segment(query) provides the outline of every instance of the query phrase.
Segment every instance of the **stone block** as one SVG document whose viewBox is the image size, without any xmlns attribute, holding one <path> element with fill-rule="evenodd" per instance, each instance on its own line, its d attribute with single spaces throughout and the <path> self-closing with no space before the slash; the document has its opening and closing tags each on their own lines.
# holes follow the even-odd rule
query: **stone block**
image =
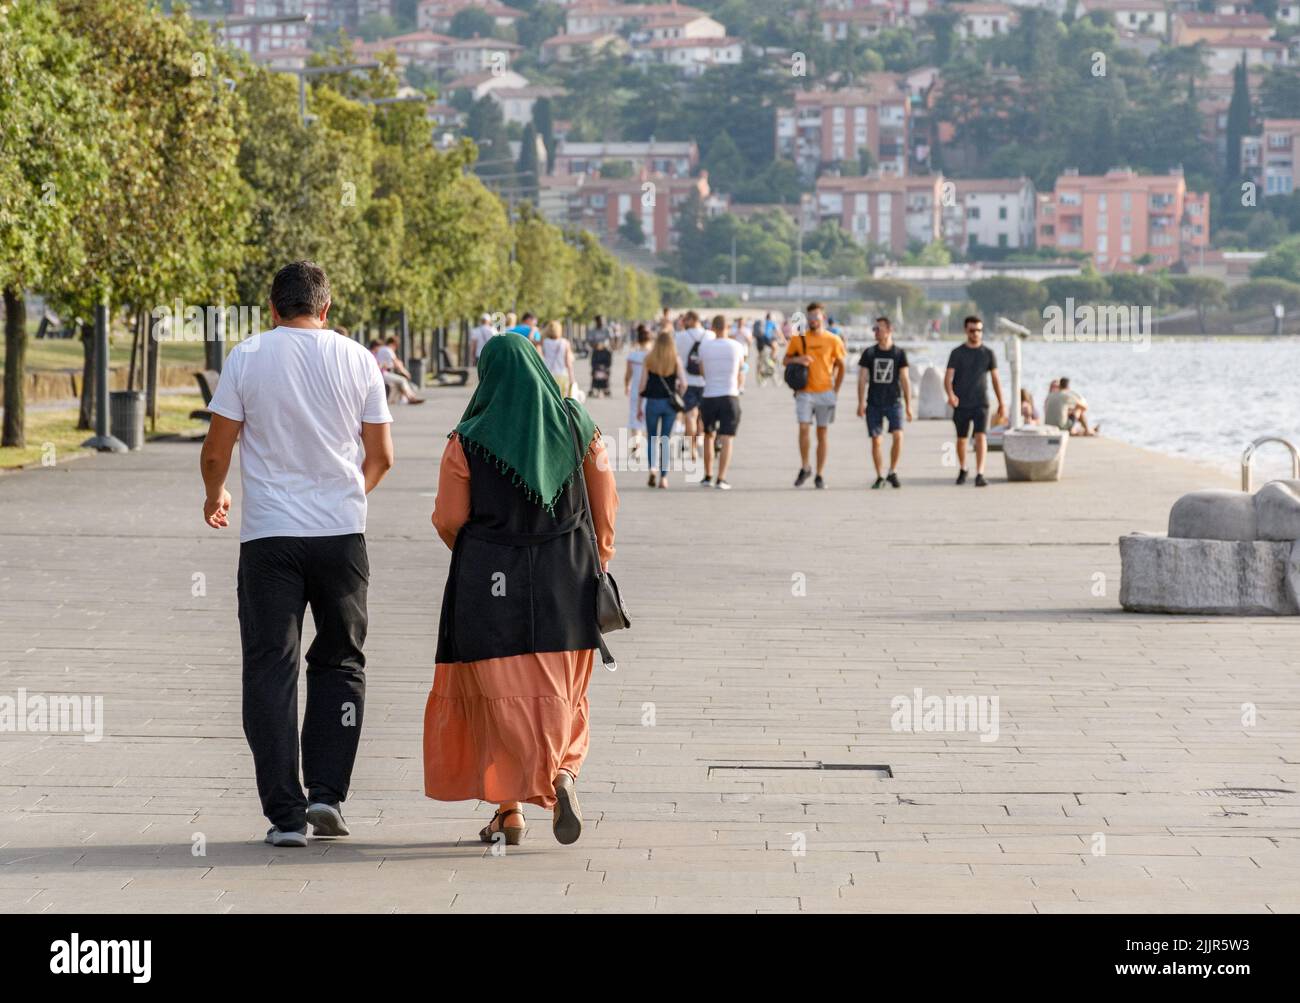
<svg viewBox="0 0 1300 1003">
<path fill-rule="evenodd" d="M 1241 491 L 1215 489 L 1191 492 L 1178 499 L 1170 509 L 1168 528 L 1168 537 L 1196 540 L 1235 541 L 1249 541 L 1257 539 L 1255 506 L 1253 496 Z"/>
<path fill-rule="evenodd" d="M 1065 454 L 1070 436 L 1060 431 L 1019 429 L 1006 431 L 1002 437 L 1002 446 L 1005 459 L 1008 481 L 1058 481 L 1063 472 Z"/>
<path fill-rule="evenodd" d="M 1295 592 L 1299 581 L 1291 542 L 1190 539 L 1131 533 L 1120 538 L 1121 573 L 1120 606 L 1132 612 L 1220 615 L 1294 615 L 1300 611 Z"/>
<path fill-rule="evenodd" d="M 921 420 L 942 419 L 950 415 L 943 386 L 943 373 L 936 367 L 926 367 L 920 378 L 919 402 L 916 416 Z"/>
<path fill-rule="evenodd" d="M 1256 524 L 1256 538 L 1261 540 L 1280 541 L 1300 540 L 1300 480 L 1276 480 L 1263 485 L 1254 496 L 1254 504 Z"/>
</svg>

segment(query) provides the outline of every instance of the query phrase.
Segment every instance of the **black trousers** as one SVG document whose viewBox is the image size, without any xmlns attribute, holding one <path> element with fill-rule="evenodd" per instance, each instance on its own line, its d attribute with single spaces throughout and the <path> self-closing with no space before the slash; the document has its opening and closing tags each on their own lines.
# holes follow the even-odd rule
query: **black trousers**
<svg viewBox="0 0 1300 1003">
<path fill-rule="evenodd" d="M 362 721 L 365 691 L 363 646 L 367 628 L 368 558 L 363 534 L 322 537 L 270 537 L 242 543 L 238 571 L 238 609 L 243 657 L 243 728 L 254 758 L 258 792 L 266 818 L 283 830 L 303 830 L 308 801 L 337 804 L 347 797 Z M 300 780 L 297 690 L 303 618 L 306 607 L 311 609 L 317 635 L 307 652 L 307 702 L 301 741 L 302 776 Z"/>
</svg>

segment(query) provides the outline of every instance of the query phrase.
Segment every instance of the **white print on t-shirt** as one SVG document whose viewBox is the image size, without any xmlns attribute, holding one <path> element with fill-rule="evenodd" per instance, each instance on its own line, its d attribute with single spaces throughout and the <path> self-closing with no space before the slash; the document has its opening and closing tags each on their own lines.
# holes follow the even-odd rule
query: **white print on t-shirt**
<svg viewBox="0 0 1300 1003">
<path fill-rule="evenodd" d="M 872 378 L 874 383 L 885 384 L 891 384 L 894 379 L 894 361 L 893 357 L 876 357 L 874 360 L 873 374 Z"/>
</svg>

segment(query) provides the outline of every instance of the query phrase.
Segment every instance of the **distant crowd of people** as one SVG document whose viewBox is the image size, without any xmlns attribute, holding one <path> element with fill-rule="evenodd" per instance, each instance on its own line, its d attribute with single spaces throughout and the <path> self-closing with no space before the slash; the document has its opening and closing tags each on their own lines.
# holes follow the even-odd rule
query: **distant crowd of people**
<svg viewBox="0 0 1300 1003">
<path fill-rule="evenodd" d="M 719 314 L 707 319 L 691 308 L 675 315 L 666 307 L 656 322 L 635 324 L 623 370 L 630 455 L 637 459 L 645 449 L 650 488 L 669 489 L 673 447 L 704 469 L 699 486 L 726 491 L 748 379 L 770 386 L 780 377 L 792 391 L 799 461 L 793 484 L 825 489 L 830 434 L 847 368 L 848 351 L 842 332 L 820 302 L 811 302 L 797 325 L 789 316 L 777 321 L 770 312 L 749 322 Z M 983 342 L 983 319 L 969 315 L 963 322 L 965 340 L 949 354 L 942 382 L 956 432 L 957 485 L 966 484 L 973 470 L 975 487 L 987 487 L 988 432 L 1009 424 L 995 351 Z M 874 472 L 871 490 L 903 486 L 899 475 L 905 425 L 913 420 L 913 388 L 906 351 L 895 343 L 891 318 L 881 315 L 872 324 L 873 343 L 858 356 L 857 417 L 865 420 Z M 535 313 L 504 314 L 504 324 L 493 324 L 491 314 L 483 314 L 470 334 L 471 356 L 476 363 L 490 337 L 510 333 L 530 340 L 564 397 L 610 397 L 614 355 L 623 340 L 620 325 L 597 316 L 576 349 L 558 319 L 541 326 Z M 1079 435 L 1092 435 L 1086 400 L 1063 378 L 1052 382 L 1041 417 L 1029 390 L 1020 390 L 1020 417 L 1025 425 L 1043 424 Z M 388 384 L 405 400 L 415 393 L 390 341 L 375 352 Z M 575 363 L 580 349 L 590 361 L 585 391 Z"/>
</svg>

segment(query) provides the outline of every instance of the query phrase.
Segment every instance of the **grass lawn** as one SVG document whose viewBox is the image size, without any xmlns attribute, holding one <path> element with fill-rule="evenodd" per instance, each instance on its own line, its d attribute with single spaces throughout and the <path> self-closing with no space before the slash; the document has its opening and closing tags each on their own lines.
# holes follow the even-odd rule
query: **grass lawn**
<svg viewBox="0 0 1300 1003">
<path fill-rule="evenodd" d="M 55 464 L 68 456 L 82 453 L 81 444 L 93 433 L 76 429 L 77 409 L 61 410 L 29 410 L 26 419 L 26 437 L 28 445 L 24 448 L 0 448 L 0 470 L 42 464 L 48 454 Z M 156 432 L 151 433 L 148 418 L 145 424 L 147 437 L 206 430 L 207 422 L 189 419 L 189 413 L 203 406 L 201 396 L 164 394 L 159 396 L 159 415 Z"/>
<path fill-rule="evenodd" d="M 25 364 L 29 370 L 45 369 L 58 370 L 70 369 L 81 371 L 83 363 L 83 349 L 80 339 L 40 339 L 28 338 Z M 203 368 L 204 356 L 204 343 L 197 341 L 168 341 L 162 343 L 160 363 L 164 365 L 187 365 L 199 369 Z M 129 362 L 131 343 L 125 336 L 118 336 L 110 341 L 110 364 L 126 366 Z M 4 353 L 0 344 L 0 374 L 4 371 Z"/>
</svg>

